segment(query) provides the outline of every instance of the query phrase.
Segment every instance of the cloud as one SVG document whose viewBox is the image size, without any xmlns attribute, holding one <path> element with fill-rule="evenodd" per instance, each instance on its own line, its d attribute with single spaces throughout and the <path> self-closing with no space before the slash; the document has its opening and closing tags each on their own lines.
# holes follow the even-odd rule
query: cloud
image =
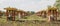
<svg viewBox="0 0 60 26">
<path fill-rule="evenodd" d="M 37 11 L 41 10 L 46 9 L 48 5 L 52 5 L 51 6 L 55 3 L 55 0 L 0 0 L 0 8 L 4 8 L 9 6 L 18 8 L 19 9 L 25 10 L 28 11 Z"/>
</svg>

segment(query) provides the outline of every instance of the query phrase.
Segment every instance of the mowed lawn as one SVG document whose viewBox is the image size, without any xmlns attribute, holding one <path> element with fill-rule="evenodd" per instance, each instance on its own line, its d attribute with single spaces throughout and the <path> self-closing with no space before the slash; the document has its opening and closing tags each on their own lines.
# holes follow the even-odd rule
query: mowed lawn
<svg viewBox="0 0 60 26">
<path fill-rule="evenodd" d="M 6 16 L 4 16 L 1 18 L 0 19 L 0 26 L 60 26 L 60 23 L 54 23 L 48 22 L 50 23 L 44 22 L 42 22 L 47 20 L 47 18 L 45 18 L 39 17 L 35 15 L 30 15 L 32 16 L 27 16 L 27 20 L 26 18 L 24 22 L 14 21 L 8 21 L 6 20 Z M 17 16 L 16 18 L 18 19 Z M 36 20 L 38 21 L 33 21 Z M 23 20 L 24 20 L 24 19 L 23 18 Z"/>
</svg>

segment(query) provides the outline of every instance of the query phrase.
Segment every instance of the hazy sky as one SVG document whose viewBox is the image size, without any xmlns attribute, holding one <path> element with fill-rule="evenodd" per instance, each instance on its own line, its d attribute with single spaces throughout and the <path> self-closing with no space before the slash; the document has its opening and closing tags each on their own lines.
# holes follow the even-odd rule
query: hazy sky
<svg viewBox="0 0 60 26">
<path fill-rule="evenodd" d="M 11 6 L 9 7 L 15 7 L 22 10 L 29 11 L 39 11 L 47 8 L 48 5 L 54 6 L 52 5 L 54 4 L 56 0 L 0 0 L 0 10 L 3 10 L 3 8 Z"/>
</svg>

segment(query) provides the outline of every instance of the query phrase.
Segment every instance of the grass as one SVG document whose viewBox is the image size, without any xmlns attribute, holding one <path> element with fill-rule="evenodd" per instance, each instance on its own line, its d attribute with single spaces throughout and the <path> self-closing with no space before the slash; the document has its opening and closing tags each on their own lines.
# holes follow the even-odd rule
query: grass
<svg viewBox="0 0 60 26">
<path fill-rule="evenodd" d="M 0 26 L 60 26 L 59 24 L 47 23 L 46 22 L 41 22 L 45 20 L 46 21 L 47 20 L 47 18 L 42 18 L 42 17 L 39 17 L 35 15 L 32 15 L 32 16 L 27 16 L 27 20 L 25 19 L 24 20 L 26 20 L 25 22 L 7 21 L 5 16 L 4 16 L 2 18 L 0 18 Z M 35 18 L 37 21 L 34 21 Z M 19 19 L 16 17 L 17 19 L 16 20 Z M 38 17 L 38 18 L 37 17 Z M 38 20 L 37 20 L 38 19 Z M 46 19 L 46 20 L 45 19 Z"/>
<path fill-rule="evenodd" d="M 2 16 L 4 17 L 0 18 L 0 23 L 6 23 L 6 17 Z"/>
</svg>

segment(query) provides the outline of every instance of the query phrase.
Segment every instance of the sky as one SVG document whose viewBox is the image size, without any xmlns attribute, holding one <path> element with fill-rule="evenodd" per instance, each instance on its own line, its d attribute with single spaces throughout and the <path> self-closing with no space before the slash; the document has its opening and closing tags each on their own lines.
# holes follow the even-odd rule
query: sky
<svg viewBox="0 0 60 26">
<path fill-rule="evenodd" d="M 27 11 L 35 11 L 36 12 L 42 10 L 46 10 L 48 5 L 49 5 L 53 6 L 56 0 L 0 0 L 0 10 L 4 11 L 4 8 L 9 7 L 9 6 L 12 7 L 22 10 Z"/>
</svg>

